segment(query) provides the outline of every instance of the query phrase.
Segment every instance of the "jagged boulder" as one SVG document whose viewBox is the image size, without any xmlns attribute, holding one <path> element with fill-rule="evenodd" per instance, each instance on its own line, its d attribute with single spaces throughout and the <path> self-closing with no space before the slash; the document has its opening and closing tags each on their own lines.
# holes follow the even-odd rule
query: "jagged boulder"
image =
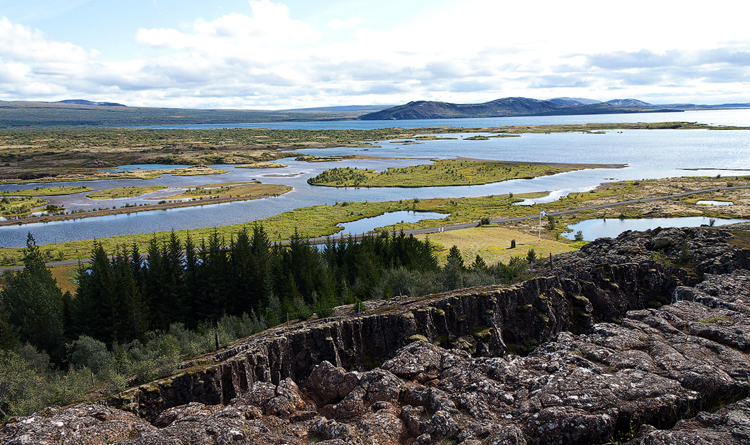
<svg viewBox="0 0 750 445">
<path fill-rule="evenodd" d="M 257 382 L 249 389 L 247 393 L 234 401 L 234 405 L 248 405 L 257 407 L 262 409 L 265 415 L 273 415 L 288 419 L 295 413 L 306 409 L 307 405 L 296 383 L 288 378 L 283 380 L 277 385 L 267 382 Z"/>
<path fill-rule="evenodd" d="M 137 417 L 131 413 L 95 404 L 86 404 L 62 410 L 57 407 L 50 407 L 24 418 L 10 418 L 0 430 L 0 443 L 10 445 L 32 444 L 47 445 L 57 444 L 68 445 L 92 445 L 107 444 L 119 441 L 136 439 L 158 429 L 144 420 Z"/>
<path fill-rule="evenodd" d="M 713 413 L 702 412 L 693 418 L 679 421 L 674 427 L 668 430 L 661 430 L 649 425 L 640 428 L 635 438 L 627 443 L 627 445 L 686 445 L 709 444 L 738 445 L 750 443 L 750 399 L 745 399 L 739 402 L 729 405 Z"/>
<path fill-rule="evenodd" d="M 409 302 L 387 313 L 337 321 L 298 330 L 279 330 L 217 354 L 218 364 L 198 373 L 187 373 L 126 393 L 114 402 L 138 411 L 153 421 L 153 426 L 135 415 L 100 405 L 84 405 L 63 410 L 51 408 L 26 418 L 13 418 L 0 431 L 0 443 L 164 444 L 199 445 L 211 443 L 298 444 L 314 442 L 337 444 L 461 443 L 466 444 L 581 444 L 615 442 L 641 444 L 747 443 L 750 406 L 750 273 L 746 270 L 748 254 L 726 243 L 730 233 L 692 228 L 626 234 L 614 240 L 604 239 L 556 261 L 550 274 L 518 285 L 465 290 Z M 699 274 L 673 267 L 687 243 Z M 361 372 L 378 360 L 383 359 L 381 367 Z M 528 352 L 519 356 L 505 351 Z M 192 403 L 174 404 L 187 398 Z"/>
<path fill-rule="evenodd" d="M 315 367 L 306 382 L 306 388 L 322 399 L 322 401 L 340 400 L 347 396 L 359 383 L 360 378 L 358 372 L 347 372 L 341 368 L 333 365 L 327 361 L 323 361 Z"/>
<path fill-rule="evenodd" d="M 342 441 L 349 444 L 355 444 L 360 443 L 358 434 L 355 428 L 351 425 L 338 423 L 334 420 L 329 420 L 324 417 L 320 417 L 312 425 L 309 430 L 312 435 L 328 440 L 335 440 Z"/>
<path fill-rule="evenodd" d="M 369 412 L 365 414 L 357 421 L 356 426 L 362 437 L 366 437 L 371 444 L 376 445 L 396 445 L 400 444 L 405 435 L 406 429 L 402 420 L 390 410 L 380 410 L 376 412 Z"/>
<path fill-rule="evenodd" d="M 173 410 L 174 420 L 163 428 L 147 433 L 132 441 L 116 442 L 120 445 L 130 444 L 135 445 L 148 445 L 167 444 L 182 445 L 186 444 L 197 445 L 225 444 L 242 442 L 251 437 L 267 434 L 271 432 L 260 419 L 249 420 L 244 412 L 234 407 L 198 406 L 192 404 L 184 409 Z"/>
<path fill-rule="evenodd" d="M 422 341 L 415 341 L 401 350 L 397 356 L 383 363 L 382 369 L 389 371 L 398 377 L 411 380 L 415 380 L 421 383 L 438 377 L 442 368 L 442 353 L 439 348 L 428 342 Z"/>
</svg>

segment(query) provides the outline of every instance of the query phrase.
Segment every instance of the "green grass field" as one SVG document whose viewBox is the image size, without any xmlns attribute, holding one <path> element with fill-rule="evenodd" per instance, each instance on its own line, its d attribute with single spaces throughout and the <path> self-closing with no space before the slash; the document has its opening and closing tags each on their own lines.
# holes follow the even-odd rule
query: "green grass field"
<svg viewBox="0 0 750 445">
<path fill-rule="evenodd" d="M 135 197 L 145 194 L 164 189 L 167 188 L 164 186 L 134 186 L 130 187 L 125 187 L 102 190 L 86 194 L 88 198 L 95 199 L 111 199 Z"/>
<path fill-rule="evenodd" d="M 259 162 L 243 165 L 237 166 L 237 168 L 257 169 L 276 168 L 284 168 L 288 166 L 280 163 L 272 162 Z"/>
<path fill-rule="evenodd" d="M 55 186 L 53 187 L 37 187 L 34 189 L 10 191 L 0 191 L 0 196 L 23 196 L 27 197 L 50 196 L 59 196 L 87 192 L 94 189 L 84 186 Z"/>
<path fill-rule="evenodd" d="M 495 264 L 501 261 L 507 264 L 511 257 L 519 257 L 526 258 L 529 250 L 534 249 L 537 258 L 546 259 L 550 254 L 555 255 L 561 253 L 577 250 L 568 243 L 563 241 L 556 241 L 545 237 L 540 240 L 538 237 L 519 231 L 493 225 L 417 236 L 423 240 L 427 238 L 438 247 L 437 253 L 439 264 L 444 265 L 449 251 L 453 245 L 457 246 L 461 253 L 465 264 L 471 264 L 477 255 L 481 256 L 487 265 Z M 510 248 L 512 240 L 515 240 L 515 248 Z"/>
<path fill-rule="evenodd" d="M 236 198 L 240 199 L 247 198 L 252 198 L 264 196 L 276 196 L 290 191 L 291 187 L 283 185 L 269 184 L 264 184 L 257 181 L 255 182 L 246 182 L 224 183 L 202 185 L 188 190 L 181 194 L 169 197 L 169 199 L 182 199 L 212 197 L 223 198 Z"/>
<path fill-rule="evenodd" d="M 11 198 L 7 197 L 3 197 L 0 201 L 0 216 L 5 217 L 14 217 L 28 215 L 38 208 L 47 205 L 48 201 L 40 198 L 28 197 Z"/>
<path fill-rule="evenodd" d="M 380 215 L 386 212 L 405 210 L 437 212 L 445 214 L 445 218 L 389 226 L 384 229 L 393 230 L 446 226 L 459 223 L 476 222 L 485 217 L 502 218 L 536 215 L 543 209 L 550 213 L 563 210 L 581 208 L 589 205 L 673 194 L 684 191 L 736 185 L 750 185 L 750 177 L 721 178 L 701 177 L 687 177 L 640 181 L 625 181 L 606 184 L 598 189 L 569 195 L 556 201 L 539 205 L 519 206 L 513 204 L 527 197 L 538 197 L 544 193 L 521 195 L 502 195 L 460 199 L 444 198 L 422 200 L 413 199 L 385 202 L 348 202 L 299 208 L 257 221 L 264 226 L 272 241 L 290 239 L 296 231 L 301 237 L 308 238 L 335 234 L 339 229 L 336 224 Z M 541 237 L 568 243 L 559 236 L 566 229 L 566 225 L 592 218 L 609 217 L 641 218 L 647 209 L 652 217 L 665 216 L 696 216 L 748 218 L 749 190 L 732 191 L 728 199 L 746 204 L 730 206 L 696 206 L 690 198 L 613 207 L 597 211 L 589 210 L 570 215 L 557 217 L 558 227 L 550 231 L 545 220 Z M 42 250 L 55 259 L 76 259 L 89 257 L 92 244 L 90 240 L 43 245 Z M 112 252 L 118 247 L 136 242 L 144 252 L 149 241 L 154 236 L 160 239 L 166 238 L 170 232 L 112 237 L 99 240 L 108 252 Z M 214 231 L 228 243 L 234 233 L 243 227 L 251 227 L 256 221 L 243 224 L 175 232 L 183 240 L 189 232 L 196 243 L 209 237 Z M 5 265 L 17 264 L 21 260 L 20 249 L 0 249 L 0 264 Z M 538 221 L 525 222 L 527 233 L 535 231 Z M 720 198 L 715 194 L 700 195 L 706 199 Z M 537 255 L 543 255 L 547 252 L 540 248 Z M 228 184 L 214 184 L 222 187 Z"/>
</svg>

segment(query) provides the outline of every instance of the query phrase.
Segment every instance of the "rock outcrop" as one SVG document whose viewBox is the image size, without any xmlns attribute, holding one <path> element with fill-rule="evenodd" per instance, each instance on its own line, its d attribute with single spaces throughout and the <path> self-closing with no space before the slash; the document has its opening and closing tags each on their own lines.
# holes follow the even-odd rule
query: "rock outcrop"
<svg viewBox="0 0 750 445">
<path fill-rule="evenodd" d="M 750 276 L 747 252 L 727 243 L 732 238 L 728 231 L 701 229 L 671 229 L 640 233 L 628 232 L 614 240 L 602 239 L 571 255 L 557 257 L 541 276 L 518 285 L 471 289 L 420 299 L 390 300 L 368 304 L 368 315 L 318 321 L 295 329 L 280 328 L 248 340 L 213 356 L 215 361 L 192 362 L 181 374 L 127 391 L 106 405 L 87 405 L 61 410 L 53 407 L 29 417 L 11 419 L 0 432 L 0 443 L 207 444 L 211 443 L 294 444 L 320 443 L 329 444 L 594 444 L 612 442 L 639 444 L 694 443 L 747 443 L 750 439 Z"/>
</svg>

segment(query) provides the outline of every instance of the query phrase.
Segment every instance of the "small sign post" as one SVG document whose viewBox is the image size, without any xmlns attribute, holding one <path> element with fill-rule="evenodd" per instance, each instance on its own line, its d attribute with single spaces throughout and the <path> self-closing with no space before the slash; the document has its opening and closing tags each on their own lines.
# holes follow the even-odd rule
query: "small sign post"
<svg viewBox="0 0 750 445">
<path fill-rule="evenodd" d="M 547 212 L 541 209 L 539 223 L 539 227 L 538 240 L 542 239 L 541 238 L 542 220 L 542 216 L 548 216 Z"/>
</svg>

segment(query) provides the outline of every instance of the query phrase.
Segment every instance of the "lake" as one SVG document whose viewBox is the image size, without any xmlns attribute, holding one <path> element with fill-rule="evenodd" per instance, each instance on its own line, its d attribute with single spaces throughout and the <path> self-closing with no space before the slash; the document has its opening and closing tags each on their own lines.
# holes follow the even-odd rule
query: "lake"
<svg viewBox="0 0 750 445">
<path fill-rule="evenodd" d="M 369 232 L 379 227 L 394 226 L 389 231 L 399 231 L 398 224 L 417 222 L 428 219 L 443 219 L 447 214 L 431 212 L 397 211 L 395 212 L 389 212 L 375 217 L 365 218 L 350 222 L 337 224 L 344 229 L 335 235 L 357 235 Z"/>
<path fill-rule="evenodd" d="M 594 219 L 584 221 L 568 226 L 573 232 L 563 234 L 563 236 L 569 239 L 574 239 L 576 232 L 581 231 L 585 240 L 592 241 L 598 238 L 606 237 L 615 238 L 621 233 L 627 230 L 641 231 L 654 229 L 659 227 L 663 228 L 682 227 L 698 227 L 702 225 L 710 225 L 713 218 L 714 226 L 718 226 L 743 222 L 748 222 L 748 220 L 699 217 L 680 217 L 678 218 L 624 219 Z"/>
<path fill-rule="evenodd" d="M 498 127 L 502 126 L 601 123 L 642 122 L 670 122 L 674 121 L 695 122 L 713 125 L 734 126 L 750 126 L 750 109 L 720 109 L 715 110 L 691 110 L 682 112 L 636 113 L 557 116 L 523 116 L 511 117 L 436 119 L 368 121 L 331 121 L 221 124 L 147 126 L 146 128 L 183 129 L 242 128 L 297 129 L 317 130 L 322 129 L 356 129 L 363 130 L 394 127 L 409 128 L 445 126 L 463 128 Z"/>
<path fill-rule="evenodd" d="M 733 205 L 733 202 L 727 201 L 702 200 L 696 202 L 696 205 L 710 205 L 725 206 L 729 206 Z"/>
<path fill-rule="evenodd" d="M 348 201 L 385 201 L 415 198 L 426 199 L 437 197 L 455 198 L 546 191 L 553 193 L 535 202 L 548 202 L 566 194 L 590 190 L 603 182 L 685 176 L 750 175 L 750 131 L 668 130 L 629 130 L 625 131 L 607 131 L 602 134 L 575 133 L 524 134 L 519 137 L 465 140 L 478 133 L 457 133 L 454 140 L 436 140 L 414 145 L 375 140 L 370 148 L 338 148 L 295 151 L 317 155 L 358 154 L 399 159 L 371 159 L 337 162 L 307 163 L 288 158 L 280 160 L 287 168 L 265 169 L 243 169 L 225 165 L 211 166 L 227 170 L 226 174 L 209 176 L 175 177 L 168 175 L 153 180 L 116 180 L 50 184 L 43 185 L 86 185 L 96 190 L 128 186 L 162 185 L 173 188 L 138 197 L 112 200 L 91 200 L 83 194 L 48 198 L 52 204 L 65 206 L 68 210 L 87 209 L 153 202 L 147 198 L 166 199 L 181 192 L 177 186 L 187 187 L 220 182 L 260 180 L 266 183 L 285 184 L 293 187 L 293 191 L 281 196 L 267 199 L 56 222 L 0 227 L 0 247 L 17 247 L 25 245 L 27 232 L 31 231 L 39 244 L 141 233 L 209 227 L 250 222 L 300 207 Z M 327 169 L 346 166 L 381 170 L 427 163 L 432 159 L 449 159 L 457 156 L 490 160 L 573 163 L 623 164 L 627 167 L 584 170 L 526 180 L 517 180 L 474 186 L 411 188 L 375 188 L 369 189 L 313 187 L 305 181 Z M 563 116 L 413 121 L 372 121 L 263 124 L 258 126 L 278 128 L 358 128 L 350 125 L 418 127 L 438 124 L 469 127 L 550 123 L 692 121 L 725 125 L 750 125 L 750 110 L 718 110 L 698 112 L 579 116 Z M 23 185 L 0 185 L 0 190 L 14 190 L 38 187 L 39 183 Z M 156 166 L 130 166 L 148 168 Z"/>
</svg>

